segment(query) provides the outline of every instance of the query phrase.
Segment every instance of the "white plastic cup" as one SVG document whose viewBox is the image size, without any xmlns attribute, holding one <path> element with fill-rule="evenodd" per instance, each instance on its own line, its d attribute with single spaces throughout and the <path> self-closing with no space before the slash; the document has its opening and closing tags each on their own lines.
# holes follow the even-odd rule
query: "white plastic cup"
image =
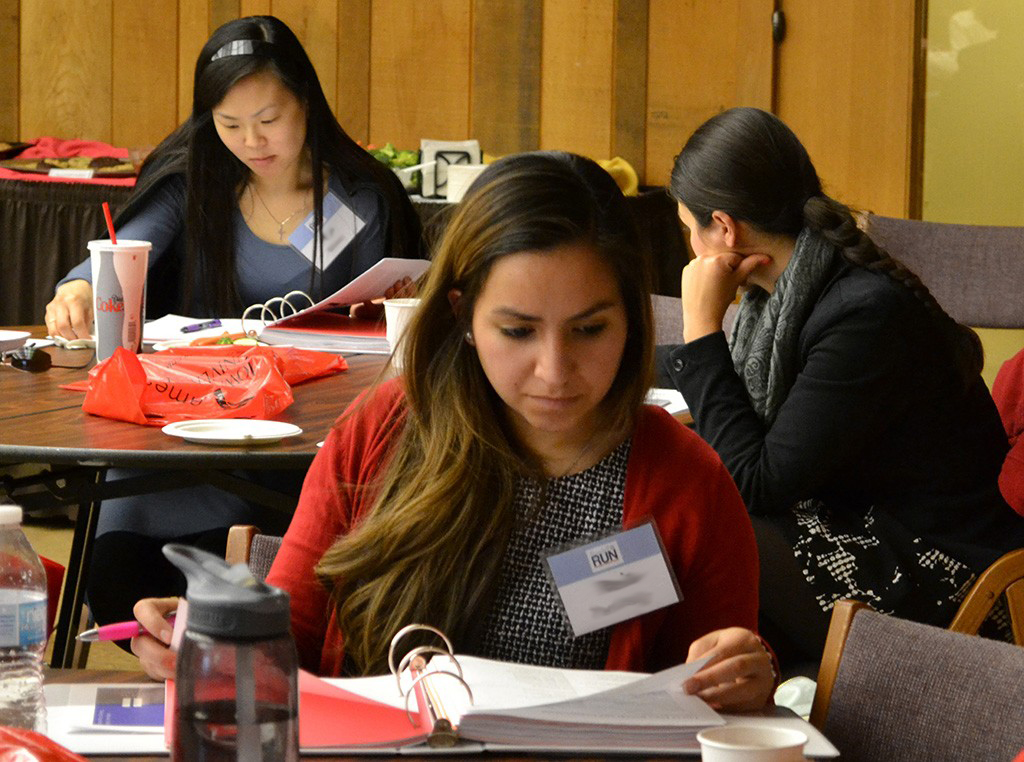
<svg viewBox="0 0 1024 762">
<path fill-rule="evenodd" d="M 452 164 L 447 167 L 446 196 L 449 203 L 456 203 L 461 201 L 471 184 L 487 167 L 483 164 Z"/>
<path fill-rule="evenodd" d="M 702 730 L 696 735 L 701 747 L 701 758 L 703 762 L 801 762 L 805 760 L 803 749 L 809 739 L 805 733 L 795 729 L 756 725 L 731 724 Z"/>
<path fill-rule="evenodd" d="M 392 353 L 392 362 L 396 368 L 401 369 L 403 365 L 401 348 L 401 339 L 414 313 L 420 302 L 419 298 L 396 298 L 384 300 L 386 331 L 387 341 Z"/>
<path fill-rule="evenodd" d="M 141 352 L 145 304 L 145 293 L 149 251 L 152 246 L 151 242 L 134 240 L 120 240 L 115 245 L 109 240 L 95 240 L 87 242 L 91 263 L 97 363 L 111 357 L 117 347 L 123 347 L 134 353 Z"/>
</svg>

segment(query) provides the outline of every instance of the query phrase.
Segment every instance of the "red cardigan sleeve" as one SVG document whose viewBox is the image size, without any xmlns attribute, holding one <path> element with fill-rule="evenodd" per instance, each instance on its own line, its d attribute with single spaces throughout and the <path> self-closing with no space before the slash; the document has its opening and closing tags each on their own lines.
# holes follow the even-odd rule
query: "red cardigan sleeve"
<svg viewBox="0 0 1024 762">
<path fill-rule="evenodd" d="M 752 526 L 737 488 L 715 451 L 695 434 L 660 409 L 645 406 L 635 434 L 627 472 L 623 525 L 628 528 L 654 518 L 683 596 L 679 603 L 618 625 L 613 632 L 606 669 L 653 671 L 685 661 L 691 642 L 713 630 L 733 626 L 757 630 L 758 588 L 758 555 Z"/>
<path fill-rule="evenodd" d="M 404 397 L 397 380 L 384 384 L 355 401 L 333 427 L 307 473 L 296 510 L 266 581 L 290 593 L 292 629 L 302 667 L 319 674 L 335 675 L 340 673 L 343 660 L 343 646 L 340 633 L 328 615 L 329 593 L 316 578 L 313 571 L 323 554 L 339 536 L 346 534 L 372 504 L 372 495 L 365 489 L 351 489 L 353 485 L 372 485 L 385 459 L 405 414 Z"/>
</svg>

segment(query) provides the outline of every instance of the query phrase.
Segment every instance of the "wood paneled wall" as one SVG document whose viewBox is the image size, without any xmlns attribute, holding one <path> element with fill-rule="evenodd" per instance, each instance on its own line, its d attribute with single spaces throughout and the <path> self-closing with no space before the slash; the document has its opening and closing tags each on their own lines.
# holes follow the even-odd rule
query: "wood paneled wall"
<svg viewBox="0 0 1024 762">
<path fill-rule="evenodd" d="M 358 141 L 416 147 L 421 137 L 456 140 L 474 136 L 491 155 L 538 148 L 568 149 L 602 159 L 618 155 L 630 161 L 647 184 L 664 184 L 685 137 L 708 116 L 736 104 L 778 109 L 798 129 L 833 189 L 856 192 L 857 202 L 886 214 L 906 213 L 910 122 L 905 45 L 913 45 L 906 9 L 923 0 L 902 0 L 873 16 L 856 12 L 857 0 L 842 0 L 845 16 L 840 27 L 812 0 L 286 0 L 0 0 L 0 140 L 48 135 L 104 140 L 122 146 L 151 146 L 189 114 L 195 57 L 212 30 L 225 21 L 245 15 L 273 12 L 291 26 L 306 47 L 341 123 Z M 872 197 L 883 155 L 872 142 L 880 122 L 896 149 L 890 189 Z M 878 80 L 858 81 L 857 66 L 878 58 L 879 45 L 890 53 L 880 59 L 902 97 L 886 100 Z M 819 51 L 856 35 L 882 38 L 875 47 L 838 46 L 838 61 L 822 67 Z M 776 48 L 771 39 L 771 13 L 781 7 L 788 9 L 791 40 Z M 805 83 L 841 93 L 838 110 L 808 99 Z M 837 144 L 835 118 L 842 117 L 848 146 Z M 888 0 L 871 0 L 872 6 L 888 6 Z"/>
</svg>

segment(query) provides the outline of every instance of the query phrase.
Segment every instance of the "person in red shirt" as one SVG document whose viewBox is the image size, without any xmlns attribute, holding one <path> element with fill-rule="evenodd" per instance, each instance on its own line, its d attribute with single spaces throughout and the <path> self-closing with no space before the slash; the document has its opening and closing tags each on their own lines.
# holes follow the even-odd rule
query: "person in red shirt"
<svg viewBox="0 0 1024 762">
<path fill-rule="evenodd" d="M 753 630 L 757 616 L 757 552 L 751 525 L 734 483 L 711 448 L 663 410 L 643 404 L 652 377 L 653 335 L 648 283 L 636 230 L 614 181 L 593 162 L 567 153 L 532 153 L 507 157 L 485 170 L 456 209 L 422 290 L 422 300 L 398 349 L 404 359 L 400 376 L 372 388 L 340 418 L 307 475 L 299 505 L 267 580 L 291 594 L 292 626 L 303 667 L 326 675 L 359 675 L 385 671 L 388 637 L 409 622 L 427 622 L 447 632 L 459 651 L 498 659 L 563 667 L 650 671 L 708 655 L 712 660 L 684 685 L 715 706 L 736 710 L 764 707 L 775 685 L 773 657 Z M 545 559 L 562 550 L 648 523 L 656 525 L 664 557 L 682 596 L 668 606 L 627 612 L 651 590 L 639 583 L 613 624 L 578 635 L 546 575 Z M 159 637 L 141 636 L 131 644 L 151 676 L 170 675 L 173 659 L 164 646 L 163 619 L 177 603 L 150 599 L 136 605 L 136 617 Z"/>
</svg>

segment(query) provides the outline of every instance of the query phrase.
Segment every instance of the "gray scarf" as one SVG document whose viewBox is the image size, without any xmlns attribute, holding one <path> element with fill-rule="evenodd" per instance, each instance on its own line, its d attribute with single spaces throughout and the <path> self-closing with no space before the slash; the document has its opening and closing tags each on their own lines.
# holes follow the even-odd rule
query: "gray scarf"
<svg viewBox="0 0 1024 762">
<path fill-rule="evenodd" d="M 742 378 L 754 409 L 767 426 L 771 425 L 794 383 L 799 363 L 799 334 L 828 281 L 838 254 L 837 248 L 817 233 L 806 228 L 798 236 L 791 260 L 779 278 L 771 294 L 754 285 L 743 296 L 732 330 L 730 341 L 731 353 L 736 371 Z"/>
</svg>

